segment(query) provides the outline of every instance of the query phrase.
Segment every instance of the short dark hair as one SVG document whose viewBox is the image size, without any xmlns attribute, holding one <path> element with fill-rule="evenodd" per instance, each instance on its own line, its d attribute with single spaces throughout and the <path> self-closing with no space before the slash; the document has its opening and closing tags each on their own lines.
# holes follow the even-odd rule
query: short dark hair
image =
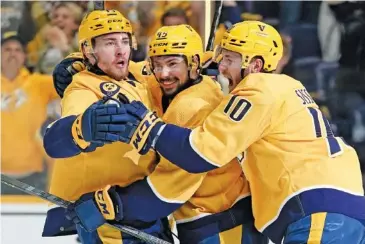
<svg viewBox="0 0 365 244">
<path fill-rule="evenodd" d="M 189 22 L 188 19 L 188 18 L 184 9 L 178 8 L 172 8 L 170 9 L 169 9 L 162 15 L 161 20 L 161 25 L 165 26 L 165 19 L 168 17 L 183 17 L 185 20 L 187 24 Z"/>
</svg>

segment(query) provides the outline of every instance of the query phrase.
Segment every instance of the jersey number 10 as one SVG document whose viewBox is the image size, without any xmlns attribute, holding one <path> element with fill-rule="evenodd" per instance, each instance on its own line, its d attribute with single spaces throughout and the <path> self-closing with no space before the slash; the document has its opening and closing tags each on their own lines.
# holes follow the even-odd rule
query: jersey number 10
<svg viewBox="0 0 365 244">
<path fill-rule="evenodd" d="M 322 138 L 322 132 L 320 120 L 322 120 L 322 121 L 325 126 L 325 131 L 326 135 L 325 137 L 327 141 L 327 145 L 330 157 L 334 157 L 339 155 L 343 153 L 343 151 L 338 141 L 339 140 L 341 140 L 341 138 L 336 138 L 327 119 L 325 117 L 320 110 L 312 107 L 308 107 L 308 109 L 312 117 L 314 125 L 315 130 L 315 134 L 317 138 Z"/>
<path fill-rule="evenodd" d="M 225 108 L 224 110 L 224 114 L 225 114 L 232 120 L 236 122 L 238 122 L 242 120 L 244 116 L 245 116 L 252 106 L 252 105 L 250 102 L 243 98 L 236 95 L 235 95 L 233 96 L 232 96 Z M 234 102 L 237 100 L 237 103 Z"/>
<path fill-rule="evenodd" d="M 308 107 L 309 112 L 313 120 L 316 138 L 325 138 L 327 143 L 328 152 L 330 157 L 334 157 L 344 153 L 338 140 L 342 140 L 343 138 L 335 137 L 330 125 L 328 121 L 319 109 L 311 107 Z M 252 105 L 250 102 L 243 98 L 236 95 L 232 96 L 225 108 L 224 113 L 233 121 L 237 122 L 241 121 L 250 109 L 251 109 Z M 325 136 L 322 136 L 322 132 L 320 120 L 324 126 Z"/>
</svg>

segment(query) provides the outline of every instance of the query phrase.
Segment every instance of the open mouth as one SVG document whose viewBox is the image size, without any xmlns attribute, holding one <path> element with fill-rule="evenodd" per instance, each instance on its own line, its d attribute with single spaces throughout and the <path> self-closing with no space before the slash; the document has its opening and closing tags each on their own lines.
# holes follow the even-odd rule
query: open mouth
<svg viewBox="0 0 365 244">
<path fill-rule="evenodd" d="M 233 80 L 229 78 L 227 78 L 229 82 L 229 86 L 233 86 Z"/>
<path fill-rule="evenodd" d="M 121 60 L 117 62 L 117 66 L 122 67 L 124 67 L 126 63 L 124 60 Z"/>
<path fill-rule="evenodd" d="M 165 88 L 171 88 L 175 86 L 176 81 L 170 80 L 166 81 L 164 81 L 160 82 L 160 85 Z"/>
<path fill-rule="evenodd" d="M 62 23 L 58 22 L 54 25 L 57 27 L 62 30 L 66 29 L 65 28 L 65 25 Z"/>
<path fill-rule="evenodd" d="M 160 83 L 168 85 L 175 83 L 175 81 L 164 81 Z"/>
</svg>

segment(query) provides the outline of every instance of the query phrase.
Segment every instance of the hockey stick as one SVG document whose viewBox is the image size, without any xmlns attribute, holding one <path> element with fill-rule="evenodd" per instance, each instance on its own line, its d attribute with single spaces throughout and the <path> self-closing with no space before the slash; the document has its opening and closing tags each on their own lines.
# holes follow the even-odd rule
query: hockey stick
<svg viewBox="0 0 365 244">
<path fill-rule="evenodd" d="M 215 33 L 217 29 L 218 25 L 222 10 L 223 2 L 225 0 L 220 0 L 217 7 L 217 4 L 215 7 L 215 12 L 214 14 L 211 28 L 208 41 L 206 48 L 206 51 L 213 51 L 213 47 L 214 43 Z"/>
<path fill-rule="evenodd" d="M 36 188 L 25 183 L 9 177 L 1 173 L 1 182 L 11 187 L 15 188 L 28 194 L 36 196 L 52 203 L 61 207 L 66 208 L 72 203 L 54 195 Z M 106 223 L 106 225 L 119 230 L 125 233 L 135 237 L 148 243 L 155 244 L 171 244 L 171 243 L 158 238 L 128 226 L 113 224 L 113 225 Z"/>
<path fill-rule="evenodd" d="M 104 10 L 105 8 L 105 6 L 104 1 L 94 1 L 94 10 Z"/>
</svg>

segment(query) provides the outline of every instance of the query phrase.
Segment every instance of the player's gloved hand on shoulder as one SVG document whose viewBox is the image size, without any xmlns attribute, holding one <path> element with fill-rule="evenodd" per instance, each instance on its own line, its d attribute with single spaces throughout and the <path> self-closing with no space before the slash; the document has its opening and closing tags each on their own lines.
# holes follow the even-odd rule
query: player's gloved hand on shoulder
<svg viewBox="0 0 365 244">
<path fill-rule="evenodd" d="M 52 76 L 53 74 L 53 80 L 54 86 L 58 94 L 62 99 L 64 92 L 69 84 L 73 81 L 72 80 L 73 75 L 83 70 L 85 70 L 85 65 L 83 62 L 83 57 L 82 53 L 78 52 L 75 52 L 70 54 L 55 67 Z"/>
<path fill-rule="evenodd" d="M 106 223 L 106 221 L 121 221 L 123 218 L 123 206 L 122 201 L 117 191 L 118 186 L 112 186 L 108 185 L 103 189 L 93 192 L 82 195 L 77 201 L 69 205 L 66 211 L 66 218 L 73 221 L 75 224 L 79 224 L 86 230 L 90 232 L 95 231 L 99 227 Z"/>
<path fill-rule="evenodd" d="M 80 148 L 86 150 L 91 144 L 101 146 L 106 143 L 110 143 L 118 141 L 126 142 L 129 141 L 133 134 L 134 130 L 138 124 L 138 118 L 128 113 L 119 101 L 113 100 L 115 102 L 106 104 L 106 98 L 93 104 L 86 109 L 85 112 L 79 115 L 74 122 L 72 126 L 72 134 L 75 142 Z M 108 102 L 110 102 L 109 98 Z"/>
<path fill-rule="evenodd" d="M 124 104 L 123 106 L 128 114 L 138 119 L 139 123 L 140 124 L 134 125 L 134 119 L 131 120 L 128 127 L 125 128 L 125 135 L 128 135 L 128 137 L 122 138 L 122 141 L 132 144 L 132 145 L 139 153 L 143 155 L 148 152 L 157 138 L 161 128 L 165 123 L 158 117 L 156 113 L 148 110 L 144 105 L 144 104 L 138 101 L 134 101 L 128 104 Z M 133 137 L 129 137 L 130 134 Z"/>
</svg>

